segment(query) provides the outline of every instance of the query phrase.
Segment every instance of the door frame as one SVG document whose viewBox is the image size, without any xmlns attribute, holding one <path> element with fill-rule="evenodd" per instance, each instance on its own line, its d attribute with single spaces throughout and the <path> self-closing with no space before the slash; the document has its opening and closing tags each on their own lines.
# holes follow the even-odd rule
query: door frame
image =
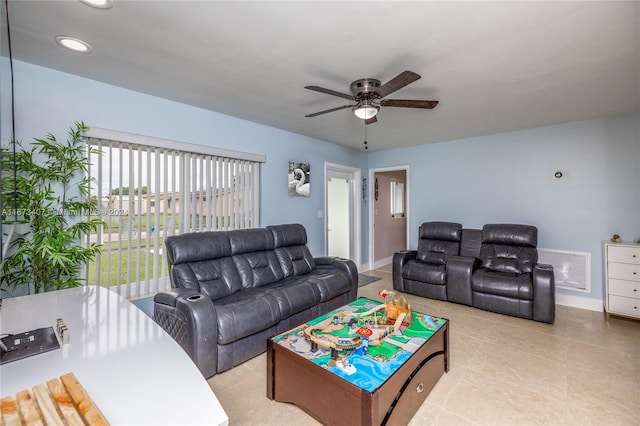
<svg viewBox="0 0 640 426">
<path fill-rule="evenodd" d="M 375 173 L 384 172 L 397 171 L 404 170 L 406 180 L 405 184 L 406 220 L 406 237 L 407 247 L 404 248 L 409 250 L 410 240 L 410 217 L 411 213 L 410 204 L 410 168 L 408 164 L 403 166 L 398 166 L 370 169 L 369 170 L 368 198 L 370 201 L 368 210 L 369 218 L 369 270 L 375 269 L 375 234 L 374 195 L 374 177 Z"/>
<path fill-rule="evenodd" d="M 352 229 L 350 237 L 353 243 L 353 259 L 359 270 L 361 266 L 361 213 L 360 196 L 362 189 L 361 169 L 333 163 L 325 162 L 324 191 L 324 252 L 326 256 L 328 252 L 328 205 L 327 182 L 329 173 L 333 171 L 350 174 L 351 178 L 349 191 L 350 203 L 353 207 L 351 214 Z"/>
</svg>

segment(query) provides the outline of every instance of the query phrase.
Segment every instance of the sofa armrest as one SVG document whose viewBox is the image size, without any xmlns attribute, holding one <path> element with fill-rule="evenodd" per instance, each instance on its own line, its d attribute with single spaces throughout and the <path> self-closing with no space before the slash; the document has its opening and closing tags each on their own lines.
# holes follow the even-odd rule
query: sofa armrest
<svg viewBox="0 0 640 426">
<path fill-rule="evenodd" d="M 214 305 L 209 298 L 192 289 L 178 288 L 156 294 L 154 298 L 154 320 L 177 341 L 192 359 L 205 378 L 209 377 L 215 374 L 217 370 L 217 317 Z"/>
<path fill-rule="evenodd" d="M 553 266 L 545 264 L 535 264 L 533 271 L 533 318 L 534 320 L 553 324 L 555 319 L 555 284 Z"/>
<path fill-rule="evenodd" d="M 352 260 L 335 257 L 325 256 L 314 258 L 317 267 L 321 268 L 324 267 L 329 267 L 337 269 L 348 276 L 352 285 L 350 292 L 353 300 L 357 297 L 358 281 L 358 273 L 356 265 Z"/>
<path fill-rule="evenodd" d="M 402 270 L 405 263 L 410 260 L 416 258 L 417 254 L 417 250 L 402 250 L 394 253 L 393 257 L 392 268 L 392 272 L 393 288 L 398 291 L 405 292 L 404 281 L 402 274 Z"/>
<path fill-rule="evenodd" d="M 471 278 L 477 259 L 472 257 L 458 256 L 452 256 L 447 261 L 446 269 L 447 273 L 447 300 L 451 302 L 472 306 L 472 299 Z"/>
</svg>

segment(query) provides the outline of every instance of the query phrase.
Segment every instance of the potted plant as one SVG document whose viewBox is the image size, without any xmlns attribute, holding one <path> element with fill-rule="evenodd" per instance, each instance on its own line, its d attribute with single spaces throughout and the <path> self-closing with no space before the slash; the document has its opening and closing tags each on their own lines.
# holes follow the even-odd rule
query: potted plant
<svg viewBox="0 0 640 426">
<path fill-rule="evenodd" d="M 69 131 L 66 142 L 58 141 L 52 133 L 41 139 L 35 139 L 28 147 L 15 141 L 15 147 L 2 149 L 2 220 L 5 243 L 9 245 L 0 265 L 1 272 L 0 287 L 4 290 L 21 288 L 21 293 L 42 292 L 83 285 L 82 268 L 100 252 L 100 246 L 94 243 L 86 244 L 86 237 L 97 230 L 103 222 L 91 213 L 99 206 L 89 198 L 92 179 L 88 175 L 90 165 L 89 150 L 81 132 L 88 130 L 83 122 L 77 123 Z"/>
</svg>

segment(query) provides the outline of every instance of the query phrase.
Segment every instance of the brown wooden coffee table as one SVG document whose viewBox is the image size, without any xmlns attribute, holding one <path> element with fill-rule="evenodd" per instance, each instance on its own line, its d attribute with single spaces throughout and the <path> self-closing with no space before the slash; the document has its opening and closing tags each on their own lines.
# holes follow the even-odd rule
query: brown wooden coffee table
<svg viewBox="0 0 640 426">
<path fill-rule="evenodd" d="M 413 311 L 413 322 L 400 325 L 388 322 L 383 309 L 370 314 L 381 303 L 370 299 L 360 298 L 350 304 L 269 339 L 267 349 L 267 395 L 269 399 L 294 404 L 324 424 L 374 425 L 387 424 L 407 424 L 443 374 L 449 370 L 449 349 L 448 320 L 434 317 Z M 362 336 L 369 334 L 364 328 L 374 333 L 366 339 Z"/>
</svg>

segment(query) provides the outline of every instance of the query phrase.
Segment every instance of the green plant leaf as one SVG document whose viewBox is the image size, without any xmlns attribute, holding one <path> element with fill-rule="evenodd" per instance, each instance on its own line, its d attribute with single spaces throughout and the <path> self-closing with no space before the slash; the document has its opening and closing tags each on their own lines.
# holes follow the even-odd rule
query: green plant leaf
<svg viewBox="0 0 640 426">
<path fill-rule="evenodd" d="M 83 285 L 85 281 L 80 276 L 82 267 L 95 258 L 102 248 L 96 244 L 83 245 L 86 236 L 107 224 L 98 219 L 87 216 L 93 205 L 87 200 L 92 180 L 87 174 L 90 167 L 89 153 L 100 154 L 99 150 L 89 150 L 81 134 L 88 129 L 83 122 L 76 122 L 69 131 L 67 141 L 58 141 L 51 132 L 43 138 L 35 138 L 28 147 L 18 141 L 14 141 L 15 153 L 11 147 L 2 147 L 0 159 L 3 171 L 11 171 L 2 176 L 2 223 L 14 227 L 8 255 L 0 262 L 0 291 L 8 293 L 7 289 L 26 288 L 28 292 L 46 291 Z"/>
</svg>

